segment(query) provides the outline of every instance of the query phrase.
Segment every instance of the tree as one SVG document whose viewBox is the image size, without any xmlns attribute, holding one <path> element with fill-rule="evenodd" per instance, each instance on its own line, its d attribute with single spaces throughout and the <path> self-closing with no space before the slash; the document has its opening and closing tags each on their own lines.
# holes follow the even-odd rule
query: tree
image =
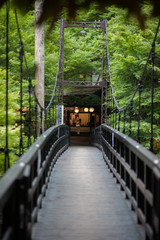
<svg viewBox="0 0 160 240">
<path fill-rule="evenodd" d="M 45 39 L 45 24 L 43 21 L 41 24 L 37 24 L 37 18 L 38 20 L 41 14 L 43 0 L 37 0 L 35 3 L 35 59 L 36 63 L 35 76 L 36 82 L 35 89 L 35 93 L 38 101 L 43 108 L 44 108 L 44 67 L 45 49 L 44 51 Z M 38 123 L 37 133 L 38 137 L 40 134 L 40 127 Z M 39 116 L 41 111 L 41 110 L 39 106 L 38 105 Z M 43 127 L 44 129 L 44 126 Z"/>
<path fill-rule="evenodd" d="M 67 14 L 70 19 L 74 19 L 76 16 L 80 8 L 82 9 L 89 10 L 91 5 L 95 2 L 97 6 L 102 12 L 108 6 L 115 5 L 119 7 L 128 9 L 129 14 L 130 13 L 134 13 L 137 17 L 142 28 L 144 27 L 144 20 L 145 18 L 143 14 L 142 7 L 143 0 L 132 0 L 128 1 L 120 0 L 105 0 L 107 1 L 101 0 L 69 0 L 63 1 L 65 0 L 54 1 L 48 0 L 44 0 L 43 3 L 42 13 L 39 19 L 39 22 L 43 22 L 46 18 L 52 18 L 52 24 L 53 24 L 59 19 L 59 15 L 65 10 L 63 9 L 67 9 Z M 23 11 L 27 11 L 33 7 L 33 3 L 37 0 L 28 0 L 30 1 L 22 0 L 12 0 L 13 5 L 14 5 Z M 153 6 L 152 15 L 156 16 L 160 16 L 160 2 L 158 1 L 154 1 L 146 0 L 147 2 L 151 2 Z M 7 0 L 1 0 L 0 3 L 0 7 L 4 4 Z"/>
</svg>

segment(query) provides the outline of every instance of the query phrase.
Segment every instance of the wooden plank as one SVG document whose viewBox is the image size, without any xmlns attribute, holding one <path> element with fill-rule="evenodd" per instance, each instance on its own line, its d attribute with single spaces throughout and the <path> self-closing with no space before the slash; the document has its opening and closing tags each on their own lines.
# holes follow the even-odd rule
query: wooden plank
<svg viewBox="0 0 160 240">
<path fill-rule="evenodd" d="M 34 225 L 32 233 L 32 240 L 60 240 L 113 240 L 140 240 L 144 239 L 144 234 L 142 228 L 136 222 L 136 216 L 132 210 L 131 212 L 129 202 L 125 198 L 123 193 L 119 189 L 119 185 L 116 184 L 103 159 L 101 151 L 94 147 L 86 146 L 71 146 L 66 152 L 62 154 L 54 168 L 46 197 L 43 202 L 43 206 L 39 213 L 38 222 Z"/>
</svg>

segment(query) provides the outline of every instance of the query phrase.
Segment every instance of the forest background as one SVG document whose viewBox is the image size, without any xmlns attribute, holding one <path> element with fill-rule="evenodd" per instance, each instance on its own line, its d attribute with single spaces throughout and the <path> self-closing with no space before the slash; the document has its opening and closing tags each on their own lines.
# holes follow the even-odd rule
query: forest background
<svg viewBox="0 0 160 240">
<path fill-rule="evenodd" d="M 140 78 L 148 56 L 157 26 L 158 18 L 153 18 L 147 19 L 145 29 L 142 31 L 137 20 L 134 16 L 128 16 L 127 10 L 118 8 L 113 6 L 100 11 L 97 8 L 95 3 L 87 10 L 79 10 L 75 21 L 85 21 L 87 22 L 107 20 L 108 28 L 108 36 L 111 72 L 115 95 L 121 108 L 126 105 L 133 93 L 139 78 Z M 101 76 L 102 66 L 100 59 L 102 55 L 104 43 L 100 29 L 93 29 L 95 30 L 85 29 L 87 34 L 83 35 L 79 32 L 83 29 L 72 29 L 65 30 L 65 70 L 65 79 L 78 80 L 83 74 L 84 80 L 89 80 L 92 76 Z M 10 9 L 9 32 L 9 144 L 11 165 L 18 159 L 19 134 L 20 130 L 19 121 L 19 81 L 20 81 L 18 52 L 19 50 L 19 40 L 14 11 Z M 45 103 L 47 104 L 52 94 L 57 70 L 59 54 L 60 20 L 56 22 L 52 30 L 48 33 L 51 22 L 49 20 L 45 22 L 46 33 L 45 48 Z M 6 21 L 6 10 L 4 6 L 0 11 L 0 82 L 0 110 L 1 114 L 0 121 L 0 149 L 4 149 L 5 143 L 5 68 Z M 35 61 L 34 54 L 35 50 L 34 43 L 34 22 L 35 14 L 34 9 L 24 15 L 18 14 L 20 27 L 27 61 L 34 84 L 37 84 L 34 76 L 35 70 Z M 151 96 L 151 63 L 150 61 L 143 83 L 141 126 L 141 135 L 143 139 L 143 145 L 148 148 L 149 144 L 150 134 Z M 154 137 L 156 145 L 155 152 L 160 157 L 159 149 L 160 133 L 160 104 L 160 35 L 159 33 L 156 44 L 156 50 L 157 54 L 155 72 L 154 119 Z M 27 106 L 28 94 L 27 89 L 28 85 L 27 70 L 23 69 L 23 86 L 27 88 L 23 96 L 24 100 L 24 106 Z M 145 3 L 143 6 L 143 12 L 146 17 L 150 16 L 152 9 L 151 4 Z M 137 122 L 135 119 L 132 126 L 132 137 L 136 139 L 137 129 Z M 0 176 L 3 172 L 4 154 L 0 151 Z M 59 18 L 67 19 L 65 10 Z M 138 105 L 138 94 L 135 99 Z M 23 134 L 26 135 L 25 124 Z M 73 102 L 77 99 L 71 99 Z"/>
</svg>

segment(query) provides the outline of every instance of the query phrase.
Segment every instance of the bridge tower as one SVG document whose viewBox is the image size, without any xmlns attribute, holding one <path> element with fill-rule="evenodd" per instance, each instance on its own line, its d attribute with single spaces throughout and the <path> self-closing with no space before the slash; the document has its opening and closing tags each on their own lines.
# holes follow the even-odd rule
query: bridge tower
<svg viewBox="0 0 160 240">
<path fill-rule="evenodd" d="M 95 83 L 91 81 L 75 81 L 65 80 L 64 77 L 64 32 L 65 28 L 82 28 L 82 29 L 86 28 L 90 28 L 94 29 L 99 28 L 97 29 L 102 29 L 103 34 L 104 48 L 105 46 L 105 38 L 106 32 L 107 22 L 106 18 L 103 22 L 98 21 L 92 22 L 69 22 L 62 19 L 61 20 L 61 32 L 60 36 L 62 39 L 62 43 L 61 50 L 62 48 L 61 67 L 61 74 L 59 86 L 61 90 L 60 98 L 60 102 L 63 106 L 64 91 L 64 87 L 69 87 L 88 88 L 95 88 L 95 90 L 100 90 L 101 92 L 101 121 L 100 119 L 101 124 L 106 122 L 106 117 L 107 112 L 106 99 L 107 88 L 106 71 L 106 60 L 105 62 L 106 57 L 104 52 L 103 51 L 102 60 L 102 75 L 101 80 Z"/>
</svg>

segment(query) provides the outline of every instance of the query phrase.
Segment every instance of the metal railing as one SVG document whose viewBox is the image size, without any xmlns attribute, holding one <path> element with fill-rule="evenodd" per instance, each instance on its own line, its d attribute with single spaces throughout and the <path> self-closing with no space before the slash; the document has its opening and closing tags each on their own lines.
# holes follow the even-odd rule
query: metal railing
<svg viewBox="0 0 160 240">
<path fill-rule="evenodd" d="M 155 240 L 160 240 L 160 160 L 156 156 L 129 137 L 106 125 L 102 125 L 93 131 L 92 144 L 98 147 L 102 150 L 103 156 L 113 175 L 116 179 L 117 183 L 120 183 L 121 189 L 125 191 L 126 198 L 130 200 L 131 205 L 131 209 L 136 211 L 137 217 L 137 221 L 143 225 L 145 233 L 146 239 Z"/>
<path fill-rule="evenodd" d="M 27 240 L 31 239 L 31 231 L 33 223 L 37 220 L 38 211 L 41 206 L 42 200 L 45 195 L 51 173 L 53 167 L 60 154 L 69 146 L 69 128 L 65 125 L 60 125 L 49 128 L 44 134 L 42 134 L 39 138 L 21 157 L 17 163 L 4 175 L 0 182 L 0 239 L 3 240 Z"/>
</svg>

